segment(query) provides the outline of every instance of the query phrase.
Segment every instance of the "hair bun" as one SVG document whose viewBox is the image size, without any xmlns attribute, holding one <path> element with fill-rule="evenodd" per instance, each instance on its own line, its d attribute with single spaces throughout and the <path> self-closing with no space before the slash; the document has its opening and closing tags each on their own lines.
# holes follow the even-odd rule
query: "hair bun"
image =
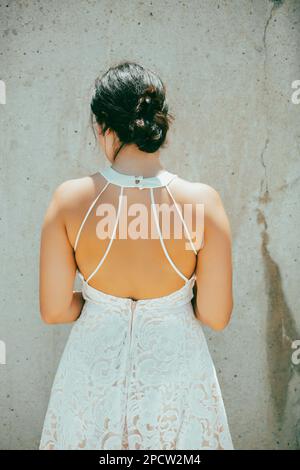
<svg viewBox="0 0 300 470">
<path fill-rule="evenodd" d="M 102 76 L 97 78 L 95 84 L 95 92 L 91 102 L 91 111 L 95 115 L 97 123 L 103 125 L 102 134 L 109 128 L 115 131 L 122 145 L 135 143 L 139 149 L 149 153 L 154 152 L 164 144 L 169 125 L 173 117 L 168 111 L 168 106 L 165 94 L 165 86 L 159 77 L 152 71 L 132 62 L 123 62 L 111 68 Z"/>
</svg>

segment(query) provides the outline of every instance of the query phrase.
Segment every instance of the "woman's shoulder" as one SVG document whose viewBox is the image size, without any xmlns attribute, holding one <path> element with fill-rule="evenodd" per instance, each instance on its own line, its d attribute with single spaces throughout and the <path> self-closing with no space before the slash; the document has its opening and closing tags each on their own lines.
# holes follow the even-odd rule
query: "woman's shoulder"
<svg viewBox="0 0 300 470">
<path fill-rule="evenodd" d="M 68 209 L 75 208 L 86 199 L 89 200 L 95 193 L 100 186 L 103 178 L 99 173 L 95 173 L 87 176 L 65 180 L 56 186 L 53 190 L 52 197 L 52 201 L 58 206 L 63 209 Z"/>
<path fill-rule="evenodd" d="M 179 198 L 183 202 L 191 203 L 196 208 L 198 203 L 203 207 L 206 227 L 212 227 L 213 229 L 217 226 L 224 228 L 225 231 L 228 225 L 225 207 L 219 192 L 214 186 L 201 182 L 192 182 L 188 180 L 180 178 L 175 179 L 177 185 L 176 192 L 178 190 Z"/>
<path fill-rule="evenodd" d="M 203 182 L 193 181 L 188 180 L 183 178 L 178 175 L 173 181 L 173 189 L 184 199 L 189 200 L 189 202 L 201 202 L 206 204 L 210 206 L 213 206 L 220 203 L 221 197 L 219 191 L 213 186 Z"/>
</svg>

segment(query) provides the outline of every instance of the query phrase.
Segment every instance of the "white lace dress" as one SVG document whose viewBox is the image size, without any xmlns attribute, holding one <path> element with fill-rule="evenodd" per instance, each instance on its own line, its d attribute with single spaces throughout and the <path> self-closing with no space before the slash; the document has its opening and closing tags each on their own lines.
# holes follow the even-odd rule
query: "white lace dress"
<svg viewBox="0 0 300 470">
<path fill-rule="evenodd" d="M 81 315 L 73 326 L 57 370 L 44 423 L 39 449 L 104 449 L 109 450 L 132 449 L 154 450 L 165 449 L 197 450 L 206 449 L 233 449 L 227 418 L 215 369 L 200 322 L 195 316 L 191 302 L 195 275 L 186 281 L 182 288 L 164 297 L 139 300 L 112 296 L 90 286 L 79 272 L 83 282 L 82 291 L 85 302 Z"/>
</svg>

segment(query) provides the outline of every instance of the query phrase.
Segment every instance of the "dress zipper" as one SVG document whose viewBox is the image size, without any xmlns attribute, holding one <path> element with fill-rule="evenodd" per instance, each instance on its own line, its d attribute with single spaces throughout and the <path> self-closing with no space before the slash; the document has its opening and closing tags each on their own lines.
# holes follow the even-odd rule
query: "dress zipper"
<svg viewBox="0 0 300 470">
<path fill-rule="evenodd" d="M 127 417 L 128 394 L 128 390 L 130 381 L 131 365 L 131 359 L 132 339 L 133 321 L 133 317 L 137 302 L 136 300 L 130 299 L 130 309 L 131 313 L 129 323 L 129 343 L 128 352 L 127 365 L 128 363 L 126 374 L 126 393 L 125 407 L 124 420 L 124 433 L 126 433 L 128 439 Z M 128 440 L 127 442 L 127 447 L 128 445 Z"/>
<path fill-rule="evenodd" d="M 129 374 L 131 370 L 131 362 L 132 352 L 131 354 L 132 346 L 132 340 L 133 322 L 134 312 L 136 307 L 137 301 L 130 299 L 130 303 L 131 313 L 129 331 L 129 339 L 128 358 L 128 365 L 129 363 L 128 369 Z"/>
</svg>

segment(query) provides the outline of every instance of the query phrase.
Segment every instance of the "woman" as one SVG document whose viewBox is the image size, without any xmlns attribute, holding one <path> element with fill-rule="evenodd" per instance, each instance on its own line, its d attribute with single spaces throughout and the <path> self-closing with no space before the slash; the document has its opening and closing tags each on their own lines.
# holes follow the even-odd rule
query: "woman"
<svg viewBox="0 0 300 470">
<path fill-rule="evenodd" d="M 91 116 L 95 118 L 99 142 L 110 165 L 90 176 L 64 182 L 56 189 L 46 214 L 42 230 L 40 269 L 40 312 L 45 323 L 74 323 L 54 380 L 39 449 L 233 449 L 232 442 L 217 377 L 201 326 L 205 324 L 215 330 L 222 330 L 229 322 L 233 305 L 232 292 L 231 237 L 229 223 L 219 195 L 210 185 L 187 181 L 164 168 L 160 160 L 160 150 L 164 145 L 172 116 L 168 112 L 164 85 L 156 74 L 135 63 L 123 62 L 107 71 L 96 83 L 91 105 Z M 158 203 L 174 211 L 169 236 L 159 220 Z M 191 207 L 196 237 L 195 243 L 180 208 L 183 204 Z M 82 292 L 72 291 L 76 271 L 82 280 Z M 204 220 L 196 221 L 196 207 L 204 206 Z M 181 236 L 175 236 L 179 221 L 182 228 Z M 149 224 L 156 229 L 149 237 Z M 138 221 L 131 219 L 141 209 Z M 124 233 L 125 226 L 125 236 L 117 236 L 117 228 Z"/>
</svg>

